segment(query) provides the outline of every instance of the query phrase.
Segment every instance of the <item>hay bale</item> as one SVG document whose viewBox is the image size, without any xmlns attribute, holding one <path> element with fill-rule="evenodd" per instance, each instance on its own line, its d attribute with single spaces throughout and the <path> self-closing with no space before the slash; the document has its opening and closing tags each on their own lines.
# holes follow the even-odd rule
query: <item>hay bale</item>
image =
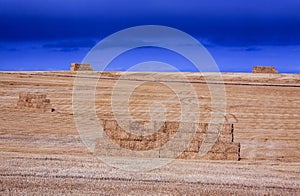
<svg viewBox="0 0 300 196">
<path fill-rule="evenodd" d="M 230 143 L 219 142 L 215 143 L 215 144 L 210 151 L 210 152 L 227 153 L 236 153 L 236 155 L 239 151 L 240 145 L 239 143 Z"/>
<path fill-rule="evenodd" d="M 186 151 L 193 152 L 199 152 L 199 141 L 195 140 L 192 140 L 188 146 L 186 150 Z"/>
<path fill-rule="evenodd" d="M 265 73 L 274 74 L 278 74 L 278 72 L 275 68 L 274 66 L 254 66 L 252 72 L 253 73 Z"/>
<path fill-rule="evenodd" d="M 201 157 L 201 159 L 206 160 L 226 160 L 226 158 L 227 158 L 225 153 L 209 152 L 207 154 Z"/>
<path fill-rule="evenodd" d="M 93 71 L 93 69 L 90 64 L 73 63 L 72 63 L 70 69 L 71 72 L 80 71 Z"/>
<path fill-rule="evenodd" d="M 227 153 L 226 156 L 226 160 L 236 160 L 234 161 L 239 160 L 240 160 L 240 158 L 239 154 L 235 153 Z"/>
<path fill-rule="evenodd" d="M 50 104 L 50 99 L 46 99 L 46 94 L 37 93 L 25 92 L 20 92 L 19 95 L 19 99 L 17 103 L 17 108 L 30 110 L 33 111 L 39 111 L 41 112 L 52 111 L 51 102 Z"/>
<path fill-rule="evenodd" d="M 227 152 L 225 153 L 232 153 L 239 154 L 240 150 L 240 143 L 230 143 L 232 144 L 227 144 L 226 147 L 225 151 Z"/>
<path fill-rule="evenodd" d="M 117 124 L 115 120 L 106 120 L 104 124 L 104 129 L 107 130 L 116 130 L 116 126 Z"/>
<path fill-rule="evenodd" d="M 181 153 L 176 157 L 179 159 L 199 159 L 199 157 L 198 153 L 194 152 L 191 152 L 185 151 Z"/>
</svg>

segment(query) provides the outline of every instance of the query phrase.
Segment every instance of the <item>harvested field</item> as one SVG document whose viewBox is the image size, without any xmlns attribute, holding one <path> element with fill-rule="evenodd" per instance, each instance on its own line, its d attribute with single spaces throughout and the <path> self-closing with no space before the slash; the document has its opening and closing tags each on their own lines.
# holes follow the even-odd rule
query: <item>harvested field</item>
<svg viewBox="0 0 300 196">
<path fill-rule="evenodd" d="M 191 195 L 208 194 L 270 194 L 275 195 L 300 194 L 300 168 L 299 164 L 293 163 L 247 162 L 249 161 L 240 162 L 200 161 L 191 161 L 177 160 L 165 167 L 156 170 L 145 172 L 138 172 L 134 173 L 116 169 L 106 165 L 100 161 L 91 157 L 63 155 L 46 155 L 15 153 L 1 153 L 1 188 L 2 194 L 20 194 L 33 193 L 38 194 L 42 193 L 55 194 L 67 193 L 76 194 L 131 194 L 135 195 L 146 194 L 161 194 L 178 195 L 187 194 Z"/>
<path fill-rule="evenodd" d="M 224 158 L 200 160 L 183 155 L 166 166 L 149 171 L 137 172 L 130 172 L 111 167 L 94 156 L 84 144 L 77 130 L 73 115 L 72 104 L 73 83 L 76 75 L 74 72 L 20 72 L 8 73 L 1 72 L 0 78 L 0 193 L 4 195 L 13 194 L 96 194 L 123 194 L 135 195 L 156 194 L 179 195 L 185 194 L 196 195 L 226 194 L 295 195 L 300 194 L 300 74 L 266 74 L 222 73 L 226 95 L 226 113 L 224 117 L 225 123 L 234 127 L 233 133 L 229 132 L 219 139 L 220 143 L 212 148 L 217 152 L 223 152 L 225 148 L 232 146 L 234 153 L 239 146 L 240 150 L 238 159 L 234 157 L 228 160 Z M 149 73 L 135 73 L 130 80 L 121 80 L 124 86 L 133 84 L 138 80 L 144 80 L 144 85 L 138 87 L 131 95 L 129 102 L 129 109 L 134 120 L 148 122 L 151 118 L 147 112 L 152 100 L 159 101 L 166 107 L 166 124 L 170 118 L 180 120 L 180 102 L 172 90 L 158 81 L 149 81 Z M 96 113 L 100 123 L 115 120 L 111 103 L 113 88 L 122 73 L 102 73 L 95 92 L 95 100 Z M 199 73 L 184 73 L 194 88 L 199 100 L 199 111 L 201 127 L 210 124 L 211 99 L 209 90 L 203 76 Z M 176 73 L 160 73 L 162 77 L 166 74 L 182 91 L 186 93 L 180 82 L 176 80 Z M 128 142 L 124 134 L 121 139 L 125 147 L 133 148 Z M 119 103 L 123 104 L 126 100 L 121 98 L 123 91 L 119 90 L 115 95 L 120 95 Z M 115 139 L 119 137 L 112 129 L 108 129 Z M 112 158 L 121 164 L 127 159 Z M 28 104 L 28 97 L 33 97 L 33 104 Z M 101 73 L 90 73 L 96 79 Z M 166 130 L 162 129 L 162 133 L 172 135 Z M 35 104 L 40 104 L 43 109 L 39 110 Z M 122 115 L 125 110 L 121 109 L 117 112 Z M 194 142 L 188 149 L 195 149 Z M 149 144 L 148 148 L 153 148 L 156 144 Z M 135 144 L 135 149 L 144 149 Z M 128 120 L 124 112 L 124 120 Z M 217 81 L 214 85 L 221 85 Z"/>
</svg>

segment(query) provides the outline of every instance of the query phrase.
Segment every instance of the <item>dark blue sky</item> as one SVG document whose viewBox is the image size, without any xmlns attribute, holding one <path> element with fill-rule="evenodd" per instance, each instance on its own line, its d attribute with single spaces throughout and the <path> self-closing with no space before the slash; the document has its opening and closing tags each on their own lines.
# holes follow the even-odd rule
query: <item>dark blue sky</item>
<svg viewBox="0 0 300 196">
<path fill-rule="evenodd" d="M 138 25 L 164 25 L 177 28 L 195 37 L 205 45 L 216 61 L 222 71 L 251 71 L 253 65 L 274 65 L 281 72 L 300 73 L 300 1 L 294 0 L 279 1 L 275 0 L 254 0 L 250 1 L 240 0 L 200 0 L 196 1 L 192 0 L 178 1 L 174 0 L 156 1 L 143 1 L 139 0 L 127 1 L 113 0 L 107 1 L 97 0 L 59 0 L 44 1 L 34 0 L 0 0 L 0 70 L 57 70 L 68 69 L 71 62 L 80 62 L 91 48 L 99 41 L 105 37 L 119 30 Z M 188 67 L 182 70 L 189 71 Z"/>
</svg>

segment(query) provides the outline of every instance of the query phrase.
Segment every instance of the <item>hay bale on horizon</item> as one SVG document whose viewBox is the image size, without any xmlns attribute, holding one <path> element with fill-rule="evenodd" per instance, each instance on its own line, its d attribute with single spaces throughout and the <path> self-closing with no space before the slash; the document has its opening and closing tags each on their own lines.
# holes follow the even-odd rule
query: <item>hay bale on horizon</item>
<svg viewBox="0 0 300 196">
<path fill-rule="evenodd" d="M 254 66 L 252 72 L 253 73 L 265 73 L 274 74 L 278 74 L 278 72 L 275 68 L 274 66 Z"/>
<path fill-rule="evenodd" d="M 70 69 L 71 72 L 82 71 L 94 71 L 90 64 L 73 63 L 72 63 Z"/>
</svg>

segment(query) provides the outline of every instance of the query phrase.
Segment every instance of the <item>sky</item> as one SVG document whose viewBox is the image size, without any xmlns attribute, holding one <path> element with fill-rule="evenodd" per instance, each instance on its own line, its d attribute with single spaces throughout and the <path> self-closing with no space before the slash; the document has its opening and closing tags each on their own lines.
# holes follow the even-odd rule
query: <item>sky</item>
<svg viewBox="0 0 300 196">
<path fill-rule="evenodd" d="M 131 0 L 126 1 L 116 0 L 53 0 L 49 1 L 29 0 L 0 0 L 0 71 L 16 70 L 20 71 L 33 70 L 68 70 L 72 62 L 81 62 L 89 51 L 101 40 L 114 33 L 123 29 L 139 25 L 163 25 L 178 29 L 187 33 L 195 38 L 205 46 L 216 62 L 222 72 L 251 72 L 253 65 L 272 65 L 281 73 L 300 73 L 300 0 L 251 0 L 187 0 L 183 1 L 175 0 L 158 1 L 154 0 Z M 181 71 L 195 71 L 183 57 L 181 58 L 169 51 L 162 50 L 149 47 L 127 52 L 111 63 L 110 70 L 125 70 L 135 63 L 148 60 L 164 61 L 175 64 Z"/>
</svg>

